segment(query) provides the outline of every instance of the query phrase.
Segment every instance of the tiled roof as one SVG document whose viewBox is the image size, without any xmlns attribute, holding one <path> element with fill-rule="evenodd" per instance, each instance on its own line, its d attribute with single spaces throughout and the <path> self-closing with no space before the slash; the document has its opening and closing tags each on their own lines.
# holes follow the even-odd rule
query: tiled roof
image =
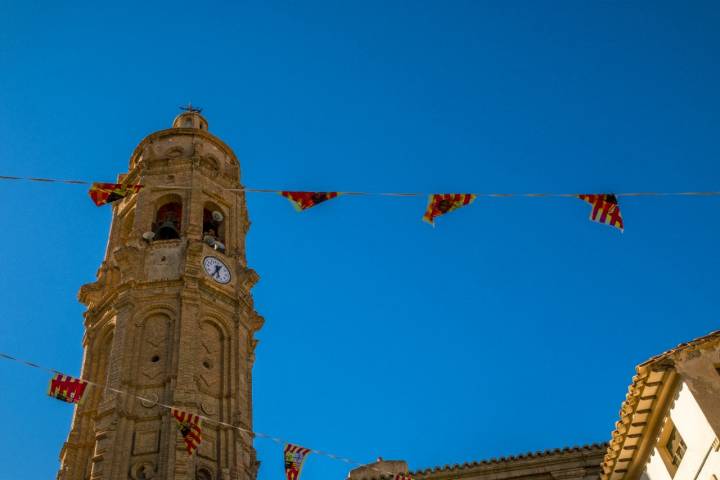
<svg viewBox="0 0 720 480">
<path fill-rule="evenodd" d="M 719 330 L 682 344 L 653 357 L 636 367 L 636 374 L 633 379 L 619 413 L 620 417 L 612 434 L 602 466 L 603 472 L 601 476 L 601 480 L 615 480 L 624 478 L 627 466 L 631 463 L 640 443 L 640 437 L 646 433 L 644 427 L 649 410 L 653 405 L 653 399 L 668 377 L 664 372 L 671 368 L 676 357 L 682 353 L 692 351 L 710 342 L 715 343 L 720 342 L 720 330 Z M 641 422 L 637 419 L 642 416 Z M 627 454 L 622 457 L 623 452 Z M 618 465 L 622 461 L 622 466 Z"/>
<path fill-rule="evenodd" d="M 653 364 L 663 359 L 669 358 L 674 354 L 686 350 L 693 349 L 713 340 L 720 340 L 720 330 L 717 330 L 706 335 L 695 339 L 688 342 L 682 343 L 677 346 L 651 358 L 642 364 L 637 367 L 639 368 Z"/>
<path fill-rule="evenodd" d="M 595 443 L 586 445 L 552 449 L 525 453 L 521 454 L 487 459 L 479 461 L 469 462 L 461 464 L 448 465 L 426 468 L 409 473 L 412 477 L 445 472 L 454 472 L 458 470 L 468 469 L 482 466 L 526 460 L 533 460 L 544 457 L 548 457 L 572 453 L 600 453 L 606 450 L 608 445 L 607 443 Z"/>
</svg>

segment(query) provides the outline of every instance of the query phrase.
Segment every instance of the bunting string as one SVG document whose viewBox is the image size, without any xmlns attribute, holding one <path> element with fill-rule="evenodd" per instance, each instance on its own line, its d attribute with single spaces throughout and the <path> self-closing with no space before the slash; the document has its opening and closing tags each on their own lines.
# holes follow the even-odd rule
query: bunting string
<svg viewBox="0 0 720 480">
<path fill-rule="evenodd" d="M 213 419 L 197 413 L 196 416 L 205 422 L 237 430 L 259 438 L 267 439 L 279 445 L 283 445 L 292 444 L 289 441 L 279 437 L 245 428 L 240 426 Z M 119 389 L 111 387 L 105 384 L 90 381 L 86 379 L 80 379 L 89 385 L 95 387 L 132 398 L 148 404 L 152 404 L 172 412 L 175 407 L 163 403 L 158 400 L 149 398 Z M 307 448 L 308 452 L 326 457 L 353 466 L 364 466 L 384 476 L 396 477 L 394 473 L 377 468 L 370 464 L 366 464 L 350 458 L 315 449 Z M 0 358 L 9 361 L 56 375 L 68 375 L 63 372 L 22 359 L 16 357 L 0 351 Z"/>
<path fill-rule="evenodd" d="M 527 192 L 492 193 L 488 192 L 469 193 L 478 197 L 493 198 L 526 197 L 533 198 L 551 197 L 560 198 L 573 198 L 588 192 L 572 193 L 564 193 L 542 192 L 537 193 Z M 613 193 L 617 197 L 645 197 L 668 196 L 720 196 L 720 191 L 691 191 L 663 192 L 646 191 L 642 192 L 625 192 Z M 91 185 L 96 182 L 81 180 L 16 176 L 0 175 L 0 180 L 13 181 L 24 181 L 80 185 Z M 350 196 L 381 196 L 404 197 L 426 197 L 433 193 L 427 192 L 382 192 L 360 191 L 337 191 L 338 194 Z M 285 190 L 276 189 L 241 187 L 243 188 L 226 188 L 221 190 L 254 193 L 268 193 L 279 194 Z M 170 189 L 189 190 L 194 187 L 171 185 L 160 185 L 149 188 L 162 189 Z"/>
<path fill-rule="evenodd" d="M 80 180 L 74 180 L 56 179 L 50 178 L 32 177 L 28 177 L 8 176 L 0 175 L 0 180 L 8 180 L 15 181 L 20 180 L 37 182 L 52 183 L 76 184 L 81 185 L 89 185 L 93 182 L 91 182 Z"/>
<path fill-rule="evenodd" d="M 279 194 L 288 200 L 297 211 L 304 211 L 341 195 L 358 196 L 379 196 L 412 197 L 428 196 L 428 203 L 422 219 L 434 227 L 436 218 L 453 211 L 471 204 L 479 197 L 501 198 L 514 197 L 545 197 L 576 198 L 589 203 L 592 207 L 590 217 L 591 221 L 611 226 L 623 233 L 624 225 L 618 197 L 663 196 L 719 196 L 720 191 L 658 192 L 552 193 L 428 193 L 412 192 L 324 191 L 295 191 L 241 187 L 239 188 L 224 188 L 223 191 L 244 192 L 271 193 Z M 145 186 L 131 183 L 125 175 L 121 184 L 113 183 L 93 182 L 88 193 L 94 204 L 99 207 L 116 202 L 139 192 Z M 59 183 L 89 185 L 87 181 L 32 177 L 0 176 L 0 180 L 21 180 L 50 183 Z M 224 246 L 215 237 L 215 228 L 209 228 L 204 234 L 208 239 L 208 243 L 224 250 Z M 188 190 L 194 188 L 189 186 L 161 185 L 149 187 L 153 189 Z M 164 223 L 174 221 L 175 213 L 164 210 Z M 222 219 L 222 212 L 213 212 L 218 218 Z M 150 242 L 156 232 L 151 232 Z"/>
</svg>

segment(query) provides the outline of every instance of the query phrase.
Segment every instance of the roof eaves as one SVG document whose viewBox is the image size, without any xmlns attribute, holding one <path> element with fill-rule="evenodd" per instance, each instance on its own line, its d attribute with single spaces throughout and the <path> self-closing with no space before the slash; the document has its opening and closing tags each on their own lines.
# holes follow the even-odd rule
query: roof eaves
<svg viewBox="0 0 720 480">
<path fill-rule="evenodd" d="M 670 379 L 663 373 L 668 370 L 674 370 L 674 362 L 679 355 L 707 345 L 720 342 L 720 329 L 675 347 L 651 358 L 636 367 L 636 374 L 633 378 L 624 401 L 621 406 L 619 414 L 620 418 L 612 434 L 602 466 L 601 480 L 620 480 L 626 477 L 629 467 L 640 449 L 636 448 L 644 439 L 647 444 L 647 438 L 642 438 L 648 431 L 636 421 L 639 411 L 645 413 L 645 405 L 641 402 L 643 396 L 647 396 L 646 389 L 653 389 L 657 392 Z M 634 441 L 633 445 L 628 445 L 629 438 Z M 657 404 L 652 403 L 650 408 L 654 408 Z"/>
</svg>

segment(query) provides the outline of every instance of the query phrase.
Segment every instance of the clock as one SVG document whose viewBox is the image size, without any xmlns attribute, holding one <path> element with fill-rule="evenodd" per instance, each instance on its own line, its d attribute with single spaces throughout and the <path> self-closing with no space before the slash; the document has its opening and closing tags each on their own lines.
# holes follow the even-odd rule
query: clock
<svg viewBox="0 0 720 480">
<path fill-rule="evenodd" d="M 213 256 L 208 256 L 203 259 L 203 267 L 205 271 L 212 279 L 221 284 L 226 284 L 230 282 L 231 278 L 231 274 L 229 268 L 219 259 Z"/>
</svg>

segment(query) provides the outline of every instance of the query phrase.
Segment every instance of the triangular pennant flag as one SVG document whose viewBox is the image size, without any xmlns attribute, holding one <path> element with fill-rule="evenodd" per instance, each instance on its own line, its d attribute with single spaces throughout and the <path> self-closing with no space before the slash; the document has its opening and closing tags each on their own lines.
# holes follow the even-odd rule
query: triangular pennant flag
<svg viewBox="0 0 720 480">
<path fill-rule="evenodd" d="M 201 422 L 199 416 L 172 407 L 171 413 L 177 422 L 178 428 L 184 440 L 189 455 L 192 455 L 193 451 L 197 449 L 202 440 Z"/>
<path fill-rule="evenodd" d="M 291 202 L 297 211 L 300 211 L 308 209 L 314 206 L 338 196 L 340 192 L 315 192 L 293 191 L 281 191 L 280 194 Z"/>
<path fill-rule="evenodd" d="M 592 221 L 609 225 L 619 229 L 621 232 L 625 230 L 617 198 L 614 194 L 584 194 L 577 197 L 593 206 L 589 217 Z"/>
<path fill-rule="evenodd" d="M 48 395 L 54 398 L 70 403 L 80 403 L 83 398 L 88 382 L 69 376 L 58 373 L 51 379 L 48 392 Z"/>
<path fill-rule="evenodd" d="M 297 445 L 290 444 L 286 444 L 284 448 L 284 461 L 286 477 L 286 480 L 298 480 L 306 457 L 310 453 L 310 449 L 305 448 Z"/>
<path fill-rule="evenodd" d="M 92 185 L 88 193 L 96 206 L 100 206 L 117 201 L 139 191 L 144 186 L 140 185 L 130 185 L 110 183 L 105 183 L 95 182 Z"/>
<path fill-rule="evenodd" d="M 470 204 L 476 199 L 476 195 L 472 194 L 434 194 L 429 197 L 428 205 L 422 219 L 434 226 L 434 219 L 437 217 L 462 207 Z"/>
</svg>

